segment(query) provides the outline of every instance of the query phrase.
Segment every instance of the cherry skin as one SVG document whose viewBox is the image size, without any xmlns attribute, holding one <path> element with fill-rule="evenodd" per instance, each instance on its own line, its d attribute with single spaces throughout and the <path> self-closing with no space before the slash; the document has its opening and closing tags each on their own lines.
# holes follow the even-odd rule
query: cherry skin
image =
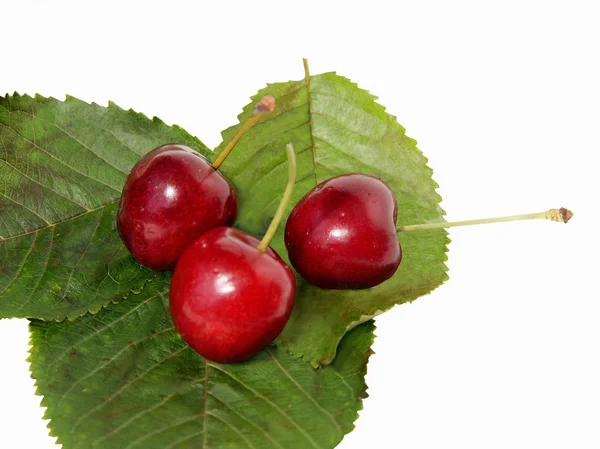
<svg viewBox="0 0 600 449">
<path fill-rule="evenodd" d="M 292 272 L 275 251 L 268 247 L 264 253 L 257 249 L 259 241 L 243 231 L 229 227 L 218 227 L 207 232 L 192 243 L 183 253 L 178 262 L 171 281 L 169 300 L 171 313 L 175 325 L 185 341 L 202 356 L 217 363 L 231 363 L 245 360 L 253 356 L 274 340 L 282 331 L 290 316 L 295 302 L 296 282 Z"/>
<path fill-rule="evenodd" d="M 188 147 L 182 145 L 168 144 L 154 149 L 142 158 L 134 167 L 127 178 L 120 202 L 117 217 L 117 228 L 122 239 L 129 251 L 138 262 L 153 269 L 162 271 L 174 269 L 179 256 L 187 246 L 203 233 L 210 229 L 224 225 L 232 225 L 236 219 L 238 206 L 235 190 L 229 181 L 218 171 L 213 168 L 208 160 Z"/>
<path fill-rule="evenodd" d="M 390 278 L 396 271 L 400 263 L 402 254 L 396 230 L 397 203 L 390 187 L 378 178 L 362 174 L 349 174 L 332 178 L 320 184 L 301 199 L 289 215 L 285 231 L 285 242 L 292 265 L 306 280 L 320 287 L 332 289 L 360 289 L 373 287 Z"/>
</svg>

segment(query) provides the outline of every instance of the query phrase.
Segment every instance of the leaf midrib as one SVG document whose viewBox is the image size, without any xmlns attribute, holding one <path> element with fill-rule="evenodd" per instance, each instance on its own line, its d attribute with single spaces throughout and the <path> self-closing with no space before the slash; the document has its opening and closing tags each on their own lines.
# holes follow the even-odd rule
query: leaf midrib
<svg viewBox="0 0 600 449">
<path fill-rule="evenodd" d="M 309 119 L 309 127 L 311 139 L 312 159 L 313 165 L 313 169 L 315 180 L 315 186 L 318 185 L 317 165 L 317 161 L 315 141 L 314 131 L 313 114 L 313 110 L 311 90 L 311 75 L 310 75 L 307 61 L 305 59 L 305 86 L 307 90 L 307 99 Z"/>
<path fill-rule="evenodd" d="M 69 221 L 74 220 L 86 215 L 97 211 L 109 206 L 116 204 L 120 200 L 115 198 L 115 200 L 105 203 L 97 207 L 92 209 L 88 209 L 83 212 L 53 223 L 33 229 L 29 231 L 8 237 L 0 237 L 0 243 L 3 242 L 30 235 L 49 228 L 53 228 L 59 225 Z"/>
</svg>

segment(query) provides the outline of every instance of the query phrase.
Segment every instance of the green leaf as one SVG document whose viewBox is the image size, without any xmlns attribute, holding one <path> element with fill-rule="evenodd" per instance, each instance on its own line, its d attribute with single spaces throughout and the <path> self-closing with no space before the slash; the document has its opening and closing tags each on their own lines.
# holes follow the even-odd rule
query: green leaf
<svg viewBox="0 0 600 449">
<path fill-rule="evenodd" d="M 53 319 L 75 318 L 89 311 L 96 311 L 113 300 L 119 300 L 131 290 L 139 290 L 154 274 L 133 261 L 119 239 L 115 224 L 117 204 L 127 174 L 140 157 L 157 146 L 170 142 L 186 144 L 206 155 L 210 153 L 202 143 L 178 127 L 169 127 L 159 120 L 119 108 L 112 103 L 106 108 L 69 97 L 63 102 L 50 98 L 15 95 L 0 98 L 0 236 L 0 317 L 28 317 L 48 320 Z"/>
<path fill-rule="evenodd" d="M 257 100 L 263 95 L 270 94 L 277 98 L 278 110 L 251 129 L 221 168 L 235 185 L 240 199 L 240 214 L 236 225 L 257 236 L 263 235 L 282 195 L 287 175 L 285 144 L 293 141 L 297 154 L 298 172 L 292 205 L 319 182 L 340 174 L 354 172 L 367 173 L 380 177 L 392 187 L 398 202 L 398 223 L 405 224 L 442 221 L 444 212 L 439 206 L 440 197 L 435 190 L 438 186 L 431 178 L 432 172 L 414 140 L 407 137 L 404 128 L 375 101 L 375 97 L 344 78 L 332 73 L 327 73 L 296 82 L 272 84 L 258 93 L 239 117 L 241 123 L 249 116 Z M 290 322 L 277 341 L 278 345 L 315 364 L 327 364 L 333 360 L 338 343 L 348 330 L 397 304 L 413 300 L 430 292 L 446 280 L 446 245 L 449 241 L 445 230 L 408 233 L 400 236 L 403 252 L 403 261 L 395 277 L 370 290 L 348 291 L 320 289 L 299 278 L 297 304 Z M 281 226 L 272 245 L 281 256 L 287 259 Z M 223 132 L 223 142 L 229 141 L 239 124 Z"/>
<path fill-rule="evenodd" d="M 297 303 L 292 319 L 276 343 L 245 363 L 224 366 L 204 360 L 185 344 L 174 329 L 168 310 L 168 274 L 158 274 L 141 292 L 100 311 L 102 306 L 142 287 L 153 274 L 134 263 L 121 244 L 114 225 L 116 205 L 126 174 L 139 157 L 158 145 L 170 142 L 184 143 L 208 155 L 201 143 L 180 129 L 109 104 L 108 109 L 69 98 L 64 103 L 51 99 L 12 96 L 0 100 L 0 168 L 2 176 L 0 235 L 0 316 L 23 316 L 47 319 L 75 318 L 89 310 L 98 312 L 64 323 L 32 321 L 31 370 L 51 422 L 49 426 L 65 449 L 144 448 L 334 448 L 353 427 L 365 388 L 364 377 L 373 337 L 372 316 L 393 306 L 428 293 L 446 279 L 446 233 L 440 230 L 401 235 L 404 259 L 397 275 L 383 284 L 367 291 L 320 290 L 299 278 Z M 271 93 L 278 100 L 279 111 L 266 117 L 246 135 L 222 168 L 236 186 L 240 202 L 238 226 L 259 237 L 265 232 L 280 199 L 287 176 L 285 144 L 293 141 L 298 155 L 298 178 L 293 204 L 320 181 L 342 173 L 359 172 L 377 175 L 390 184 L 398 198 L 400 224 L 443 220 L 443 215 L 426 160 L 400 125 L 369 94 L 336 74 L 324 74 L 297 82 L 274 84 L 261 91 L 239 118 L 246 119 L 260 96 Z M 282 226 L 272 244 L 285 259 Z M 330 364 L 315 370 L 296 356 L 316 364 Z M 227 142 L 238 127 L 223 132 Z"/>
<path fill-rule="evenodd" d="M 138 449 L 237 448 L 326 449 L 335 447 L 352 428 L 365 390 L 364 378 L 375 326 L 370 321 L 350 332 L 341 343 L 336 359 L 331 365 L 317 370 L 283 350 L 268 348 L 249 361 L 240 364 L 220 365 L 204 360 L 183 342 L 174 329 L 168 311 L 168 276 L 160 276 L 139 295 L 73 322 L 31 322 L 31 371 L 50 422 L 51 434 L 57 436 L 64 449 Z"/>
</svg>

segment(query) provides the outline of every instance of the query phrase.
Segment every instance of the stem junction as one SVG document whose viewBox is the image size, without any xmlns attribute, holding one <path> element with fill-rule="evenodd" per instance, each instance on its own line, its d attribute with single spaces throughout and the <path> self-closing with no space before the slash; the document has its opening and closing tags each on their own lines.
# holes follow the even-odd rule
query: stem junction
<svg viewBox="0 0 600 449">
<path fill-rule="evenodd" d="M 273 112 L 276 108 L 276 103 L 274 97 L 270 95 L 266 95 L 257 104 L 250 117 L 236 133 L 232 139 L 219 155 L 212 165 L 212 167 L 216 170 L 221 166 L 224 161 L 229 155 L 237 143 L 247 131 L 249 129 L 257 122 L 264 113 L 269 112 Z"/>
</svg>

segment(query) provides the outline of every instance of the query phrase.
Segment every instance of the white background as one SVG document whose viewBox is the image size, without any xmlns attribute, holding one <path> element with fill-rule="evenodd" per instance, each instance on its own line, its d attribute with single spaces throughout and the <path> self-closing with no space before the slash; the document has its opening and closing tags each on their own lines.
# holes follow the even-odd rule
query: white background
<svg viewBox="0 0 600 449">
<path fill-rule="evenodd" d="M 266 83 L 303 77 L 301 57 L 309 58 L 312 72 L 337 71 L 373 92 L 399 120 L 429 158 L 449 220 L 529 212 L 566 205 L 576 213 L 569 225 L 541 222 L 526 222 L 453 229 L 449 256 L 450 282 L 411 305 L 400 306 L 377 319 L 378 335 L 367 378 L 371 390 L 355 429 L 338 448 L 479 449 L 600 448 L 600 309 L 597 282 L 600 265 L 598 164 L 600 111 L 599 20 L 595 1 L 403 2 L 250 1 L 238 2 L 94 2 L 32 1 L 0 1 L 0 94 L 17 92 L 63 98 L 66 93 L 105 105 L 109 100 L 180 125 L 212 147 L 220 143 L 220 130 L 232 125 L 249 96 Z M 25 361 L 29 341 L 25 321 L 1 320 L 0 325 L 0 448 L 53 449 Z"/>
</svg>

